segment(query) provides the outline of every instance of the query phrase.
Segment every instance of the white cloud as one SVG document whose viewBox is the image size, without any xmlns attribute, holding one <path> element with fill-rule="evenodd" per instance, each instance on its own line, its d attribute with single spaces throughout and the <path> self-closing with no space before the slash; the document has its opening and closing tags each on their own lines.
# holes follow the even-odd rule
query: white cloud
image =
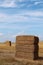
<svg viewBox="0 0 43 65">
<path fill-rule="evenodd" d="M 27 22 L 29 20 L 30 21 L 34 20 L 38 20 L 43 21 L 43 12 L 41 11 L 23 11 L 25 12 L 20 12 L 17 14 L 9 15 L 4 13 L 0 13 L 0 22 Z"/>
<path fill-rule="evenodd" d="M 19 35 L 25 35 L 25 31 L 21 31 L 16 34 L 11 36 L 13 37 L 13 38 Z"/>
<path fill-rule="evenodd" d="M 27 19 L 27 17 L 17 14 L 15 15 L 16 14 L 12 15 L 2 14 L 0 14 L 0 22 L 10 22 L 14 21 L 12 22 L 19 21 L 24 21 L 22 20 L 26 21 Z"/>
<path fill-rule="evenodd" d="M 17 0 L 3 0 L 5 1 L 1 3 L 0 6 L 3 7 L 17 7 L 17 5 L 15 1 Z"/>
<path fill-rule="evenodd" d="M 43 3 L 43 2 L 39 1 L 40 2 L 36 1 L 34 4 L 34 5 L 38 5 Z"/>
<path fill-rule="evenodd" d="M 18 0 L 19 2 L 23 2 L 25 0 Z"/>
<path fill-rule="evenodd" d="M 3 33 L 0 33 L 0 36 L 3 36 Z"/>
<path fill-rule="evenodd" d="M 43 16 L 43 11 L 28 11 L 23 13 L 25 14 L 23 15 L 35 16 L 35 17 L 38 16 Z"/>
<path fill-rule="evenodd" d="M 40 2 L 36 2 L 33 4 L 37 5 L 41 3 Z"/>
<path fill-rule="evenodd" d="M 30 1 L 29 0 L 4 0 L 4 2 L 3 0 L 0 4 L 0 7 L 6 7 L 4 8 L 9 7 L 15 7 L 19 8 L 25 6 L 25 5 L 28 7 L 35 5 L 41 4 L 42 2 L 43 1 L 32 0 L 30 0 L 31 1 L 30 2 L 34 2 L 35 1 L 35 3 L 33 4 L 28 5 L 27 3 L 28 2 Z M 22 2 L 26 2 L 24 3 L 20 4 L 18 4 Z M 26 4 L 27 4 L 27 5 L 26 5 Z"/>
</svg>

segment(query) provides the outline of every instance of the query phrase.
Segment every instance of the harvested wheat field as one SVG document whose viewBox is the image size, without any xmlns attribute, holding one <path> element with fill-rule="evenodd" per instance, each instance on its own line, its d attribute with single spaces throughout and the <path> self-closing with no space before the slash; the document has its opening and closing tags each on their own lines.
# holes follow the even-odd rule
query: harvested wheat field
<svg viewBox="0 0 43 65">
<path fill-rule="evenodd" d="M 5 44 L 1 44 L 0 42 L 0 65 L 43 65 L 43 42 L 39 42 L 39 59 L 37 60 L 31 61 L 33 60 L 28 60 L 24 59 L 26 60 L 22 59 L 19 59 L 15 58 L 15 45 L 17 44 L 12 44 L 12 46 L 8 46 Z"/>
</svg>

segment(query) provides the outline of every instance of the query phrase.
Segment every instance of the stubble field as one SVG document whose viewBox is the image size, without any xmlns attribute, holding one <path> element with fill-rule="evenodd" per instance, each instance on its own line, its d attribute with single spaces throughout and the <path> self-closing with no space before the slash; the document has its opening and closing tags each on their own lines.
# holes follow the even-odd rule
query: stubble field
<svg viewBox="0 0 43 65">
<path fill-rule="evenodd" d="M 1 44 L 0 42 L 0 65 L 43 65 L 43 42 L 39 42 L 39 59 L 35 61 L 29 60 L 24 59 L 26 60 L 23 59 L 16 59 L 15 56 L 15 45 L 17 44 L 12 44 L 12 46 L 8 46 L 4 44 Z"/>
</svg>

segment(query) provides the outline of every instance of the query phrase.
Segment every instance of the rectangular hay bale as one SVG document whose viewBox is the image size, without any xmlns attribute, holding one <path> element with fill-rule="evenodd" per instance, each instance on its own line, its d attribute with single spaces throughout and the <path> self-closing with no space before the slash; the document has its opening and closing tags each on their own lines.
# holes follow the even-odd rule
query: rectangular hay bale
<svg viewBox="0 0 43 65">
<path fill-rule="evenodd" d="M 39 40 L 38 37 L 34 36 L 17 36 L 16 39 L 16 52 L 15 56 L 19 58 L 30 59 L 31 60 L 39 58 L 38 57 L 38 51 L 39 49 L 38 44 Z"/>
</svg>

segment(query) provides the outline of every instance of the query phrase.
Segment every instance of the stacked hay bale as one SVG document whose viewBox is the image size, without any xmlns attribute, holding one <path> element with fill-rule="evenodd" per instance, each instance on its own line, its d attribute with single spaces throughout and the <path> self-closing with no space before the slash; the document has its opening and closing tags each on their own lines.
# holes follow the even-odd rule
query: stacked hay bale
<svg viewBox="0 0 43 65">
<path fill-rule="evenodd" d="M 28 36 L 24 35 L 26 36 L 17 36 L 16 39 L 16 52 L 15 56 L 18 58 L 28 59 L 31 60 L 38 59 L 38 46 L 39 38 L 35 36 Z"/>
<path fill-rule="evenodd" d="M 4 43 L 8 46 L 11 46 L 11 41 L 7 41 Z"/>
</svg>

